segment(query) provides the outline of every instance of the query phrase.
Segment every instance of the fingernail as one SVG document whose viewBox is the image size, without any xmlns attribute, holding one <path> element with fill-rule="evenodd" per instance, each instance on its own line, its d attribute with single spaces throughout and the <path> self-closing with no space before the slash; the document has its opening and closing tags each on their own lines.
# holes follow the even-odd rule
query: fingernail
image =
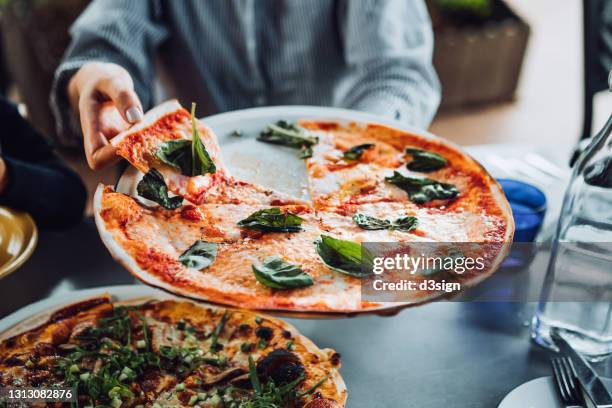
<svg viewBox="0 0 612 408">
<path fill-rule="evenodd" d="M 143 114 L 139 107 L 135 106 L 133 106 L 126 111 L 126 116 L 129 122 L 131 123 L 135 123 L 141 121 L 143 118 Z"/>
</svg>

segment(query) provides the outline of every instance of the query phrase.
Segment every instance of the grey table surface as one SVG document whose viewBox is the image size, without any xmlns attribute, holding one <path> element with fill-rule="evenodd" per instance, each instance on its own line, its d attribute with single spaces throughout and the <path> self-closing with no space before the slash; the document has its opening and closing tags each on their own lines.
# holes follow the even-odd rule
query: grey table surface
<svg viewBox="0 0 612 408">
<path fill-rule="evenodd" d="M 534 302 L 507 302 L 443 301 L 405 310 L 392 317 L 367 316 L 342 319 L 309 320 L 301 319 L 288 319 L 305 335 L 322 347 L 332 347 L 343 355 L 342 373 L 349 390 L 349 407 L 485 408 L 495 407 L 508 392 L 525 381 L 549 374 L 549 354 L 529 342 L 529 323 L 535 307 Z M 4 317 L 24 306 L 49 296 L 64 296 L 77 289 L 136 283 L 130 274 L 113 260 L 99 239 L 93 220 L 87 220 L 72 230 L 63 232 L 42 232 L 36 253 L 22 268 L 0 281 L 0 316 Z M 529 269 L 540 270 L 546 263 L 547 253 L 541 252 Z M 495 276 L 511 275 L 511 271 L 500 270 Z"/>
</svg>

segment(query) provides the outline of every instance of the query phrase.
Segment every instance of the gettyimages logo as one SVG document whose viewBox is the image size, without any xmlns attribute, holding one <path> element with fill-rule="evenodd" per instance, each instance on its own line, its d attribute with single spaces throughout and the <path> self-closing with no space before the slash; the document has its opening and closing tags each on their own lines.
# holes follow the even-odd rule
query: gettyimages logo
<svg viewBox="0 0 612 408">
<path fill-rule="evenodd" d="M 363 243 L 362 248 L 362 273 L 367 276 L 362 280 L 362 300 L 378 302 L 419 302 L 433 297 L 452 296 L 462 291 L 464 285 L 467 285 L 492 271 L 496 265 L 497 257 L 503 255 L 504 243 L 423 243 Z"/>
</svg>

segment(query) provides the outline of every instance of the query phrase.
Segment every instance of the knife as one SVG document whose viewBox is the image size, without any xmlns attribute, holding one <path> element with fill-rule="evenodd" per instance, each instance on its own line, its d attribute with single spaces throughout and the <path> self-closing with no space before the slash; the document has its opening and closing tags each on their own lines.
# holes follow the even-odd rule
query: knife
<svg viewBox="0 0 612 408">
<path fill-rule="evenodd" d="M 559 348 L 560 352 L 570 358 L 576 375 L 586 397 L 598 408 L 612 408 L 612 397 L 598 376 L 592 368 L 568 343 L 556 330 L 552 330 L 550 335 L 556 346 Z"/>
</svg>

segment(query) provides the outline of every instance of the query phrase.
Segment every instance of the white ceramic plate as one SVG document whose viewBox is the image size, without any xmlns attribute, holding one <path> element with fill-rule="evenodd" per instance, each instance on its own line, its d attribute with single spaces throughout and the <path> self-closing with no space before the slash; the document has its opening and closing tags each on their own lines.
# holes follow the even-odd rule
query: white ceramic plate
<svg viewBox="0 0 612 408">
<path fill-rule="evenodd" d="M 552 377 L 540 377 L 523 384 L 513 390 L 503 399 L 498 408 L 564 408 L 558 398 Z M 608 389 L 612 389 L 612 379 L 603 379 Z"/>
</svg>

